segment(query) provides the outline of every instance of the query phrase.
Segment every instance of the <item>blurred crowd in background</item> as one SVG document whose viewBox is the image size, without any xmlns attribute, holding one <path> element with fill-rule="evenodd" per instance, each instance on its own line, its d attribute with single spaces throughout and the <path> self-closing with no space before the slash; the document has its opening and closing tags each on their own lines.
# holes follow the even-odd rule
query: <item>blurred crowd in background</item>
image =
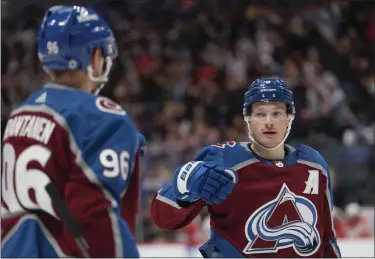
<svg viewBox="0 0 375 259">
<path fill-rule="evenodd" d="M 247 132 L 242 116 L 243 94 L 250 83 L 258 77 L 280 77 L 293 89 L 297 114 L 288 143 L 301 143 L 312 146 L 321 152 L 331 167 L 335 205 L 345 216 L 358 214 L 362 208 L 374 203 L 375 166 L 374 161 L 374 78 L 375 10 L 371 1 L 316 1 L 294 4 L 289 1 L 271 1 L 219 0 L 188 0 L 160 1 L 135 0 L 131 1 L 115 1 L 109 9 L 104 0 L 96 6 L 108 20 L 114 29 L 120 49 L 120 56 L 117 61 L 108 86 L 102 93 L 124 106 L 148 141 L 145 155 L 142 161 L 142 203 L 137 237 L 142 241 L 174 241 L 182 236 L 160 230 L 150 221 L 149 208 L 154 193 L 171 179 L 174 170 L 179 164 L 192 159 L 198 150 L 204 146 L 226 140 L 247 141 Z M 45 8 L 37 5 L 32 5 L 15 17 L 8 15 L 2 21 L 1 54 L 1 117 L 3 130 L 10 111 L 48 80 L 47 76 L 38 62 L 35 48 L 36 31 Z"/>
</svg>

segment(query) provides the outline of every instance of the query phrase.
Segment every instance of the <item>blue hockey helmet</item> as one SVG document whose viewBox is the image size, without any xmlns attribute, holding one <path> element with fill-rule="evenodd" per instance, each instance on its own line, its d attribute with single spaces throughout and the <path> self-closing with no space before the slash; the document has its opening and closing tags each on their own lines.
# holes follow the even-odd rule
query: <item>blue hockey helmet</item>
<svg viewBox="0 0 375 259">
<path fill-rule="evenodd" d="M 92 81 L 103 83 L 107 81 L 113 59 L 117 58 L 117 45 L 112 31 L 104 20 L 100 15 L 90 8 L 78 6 L 54 6 L 47 11 L 44 17 L 38 33 L 38 56 L 45 70 L 57 71 L 66 70 L 88 70 L 88 75 Z M 91 60 L 93 49 L 100 48 L 106 63 L 104 74 L 98 77 L 94 77 L 91 65 Z"/>
<path fill-rule="evenodd" d="M 267 150 L 272 150 L 277 148 L 283 144 L 287 138 L 290 132 L 292 123 L 294 119 L 295 113 L 295 109 L 292 91 L 289 88 L 281 79 L 273 78 L 265 78 L 261 79 L 256 79 L 249 87 L 245 93 L 244 99 L 244 103 L 243 112 L 244 118 L 247 123 L 248 131 L 248 135 L 251 141 L 256 143 L 262 147 Z M 260 101 L 267 102 L 274 101 L 278 101 L 282 102 L 286 104 L 289 121 L 286 132 L 285 136 L 279 144 L 272 148 L 266 147 L 260 144 L 253 136 L 250 123 L 250 119 L 252 108 L 252 104 Z"/>
<path fill-rule="evenodd" d="M 244 116 L 249 116 L 251 113 L 251 107 L 253 103 L 263 101 L 265 102 L 270 101 L 278 101 L 282 102 L 286 104 L 288 114 L 295 115 L 295 109 L 292 91 L 289 88 L 281 79 L 273 78 L 265 78 L 263 79 L 257 79 L 250 85 L 245 94 L 244 99 L 244 105 L 243 110 Z"/>
</svg>

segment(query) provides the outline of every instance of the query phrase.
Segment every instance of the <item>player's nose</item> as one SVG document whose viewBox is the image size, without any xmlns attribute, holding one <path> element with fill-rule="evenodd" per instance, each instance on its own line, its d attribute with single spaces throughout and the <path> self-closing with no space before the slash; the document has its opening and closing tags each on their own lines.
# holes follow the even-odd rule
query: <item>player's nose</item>
<svg viewBox="0 0 375 259">
<path fill-rule="evenodd" d="M 266 115 L 266 121 L 265 119 L 266 124 L 268 124 L 272 123 L 273 119 L 271 115 L 269 114 Z"/>
<path fill-rule="evenodd" d="M 268 130 L 270 130 L 274 128 L 274 125 L 272 121 L 268 119 L 267 120 L 265 124 L 265 128 Z"/>
</svg>

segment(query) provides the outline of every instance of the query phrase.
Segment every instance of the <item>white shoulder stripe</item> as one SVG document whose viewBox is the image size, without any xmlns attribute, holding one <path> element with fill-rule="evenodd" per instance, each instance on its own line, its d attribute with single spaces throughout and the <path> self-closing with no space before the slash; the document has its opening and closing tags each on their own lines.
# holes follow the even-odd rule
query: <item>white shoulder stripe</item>
<svg viewBox="0 0 375 259">
<path fill-rule="evenodd" d="M 232 167 L 233 169 L 237 171 L 245 167 L 254 163 L 259 162 L 260 161 L 256 158 L 251 158 L 251 159 L 244 161 Z"/>
<path fill-rule="evenodd" d="M 161 201 L 169 205 L 178 209 L 181 209 L 181 207 L 174 201 L 167 198 L 163 196 L 158 193 L 156 197 L 156 199 Z"/>
<path fill-rule="evenodd" d="M 328 175 L 327 171 L 323 168 L 323 166 L 317 163 L 308 161 L 306 160 L 299 159 L 298 158 L 297 163 L 304 164 L 317 169 L 321 170 L 322 173 L 327 177 L 328 177 Z"/>
<path fill-rule="evenodd" d="M 296 152 L 296 150 L 293 146 L 286 144 L 284 145 L 289 149 L 291 153 Z"/>
<path fill-rule="evenodd" d="M 50 107 L 46 105 L 39 105 L 35 106 L 31 105 L 25 105 L 14 111 L 12 115 L 22 112 L 30 111 L 33 112 L 42 112 L 49 115 L 53 117 L 56 122 L 65 129 L 69 136 L 70 147 L 71 151 L 75 154 L 76 158 L 76 163 L 81 168 L 85 175 L 90 181 L 96 185 L 98 185 L 106 198 L 111 204 L 113 208 L 119 207 L 115 198 L 111 195 L 109 191 L 105 189 L 93 171 L 86 163 L 83 159 L 81 152 L 79 148 L 68 124 L 64 117 Z M 123 257 L 124 252 L 123 249 L 121 233 L 119 231 L 119 223 L 113 210 L 109 210 L 108 212 L 112 227 L 113 237 L 115 244 L 115 257 Z"/>
</svg>

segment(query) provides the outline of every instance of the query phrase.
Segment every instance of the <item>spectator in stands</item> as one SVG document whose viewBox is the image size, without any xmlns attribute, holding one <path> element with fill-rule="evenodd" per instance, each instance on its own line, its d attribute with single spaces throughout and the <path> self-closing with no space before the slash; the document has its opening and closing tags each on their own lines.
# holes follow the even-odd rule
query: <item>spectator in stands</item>
<svg viewBox="0 0 375 259">
<path fill-rule="evenodd" d="M 117 27 L 118 41 L 121 46 L 130 50 L 121 56 L 124 68 L 111 76 L 119 78 L 116 84 L 108 87 L 104 93 L 124 106 L 148 140 L 148 151 L 144 161 L 143 190 L 143 200 L 145 207 L 149 206 L 149 194 L 160 188 L 172 175 L 171 168 L 188 159 L 201 147 L 225 139 L 247 141 L 245 125 L 241 116 L 243 94 L 249 81 L 262 76 L 281 76 L 293 89 L 298 110 L 290 140 L 299 139 L 329 143 L 338 141 L 337 154 L 342 147 L 353 147 L 359 143 L 369 146 L 374 144 L 373 130 L 375 118 L 373 98 L 375 90 L 374 76 L 373 46 L 375 42 L 375 13 L 363 2 L 335 1 L 322 5 L 287 8 L 280 6 L 276 9 L 265 5 L 244 6 L 244 1 L 203 0 L 199 1 L 176 1 L 176 7 L 169 0 L 163 6 L 144 8 L 125 16 L 123 8 L 110 11 L 110 16 Z M 14 19 L 10 16 L 2 23 L 2 58 L 1 119 L 4 126 L 9 112 L 37 88 L 41 86 L 46 77 L 37 60 L 35 49 L 36 23 L 27 23 L 21 18 Z M 167 239 L 174 235 L 157 230 L 143 214 L 144 238 L 148 240 Z M 368 179 L 374 179 L 373 164 L 364 156 L 364 163 L 369 163 Z M 343 171 L 338 168 L 336 178 L 339 186 Z M 350 193 L 339 191 L 340 195 L 360 195 L 353 189 Z M 370 194 L 374 189 L 369 187 L 365 190 Z M 153 1 L 141 1 L 152 6 Z"/>
</svg>

